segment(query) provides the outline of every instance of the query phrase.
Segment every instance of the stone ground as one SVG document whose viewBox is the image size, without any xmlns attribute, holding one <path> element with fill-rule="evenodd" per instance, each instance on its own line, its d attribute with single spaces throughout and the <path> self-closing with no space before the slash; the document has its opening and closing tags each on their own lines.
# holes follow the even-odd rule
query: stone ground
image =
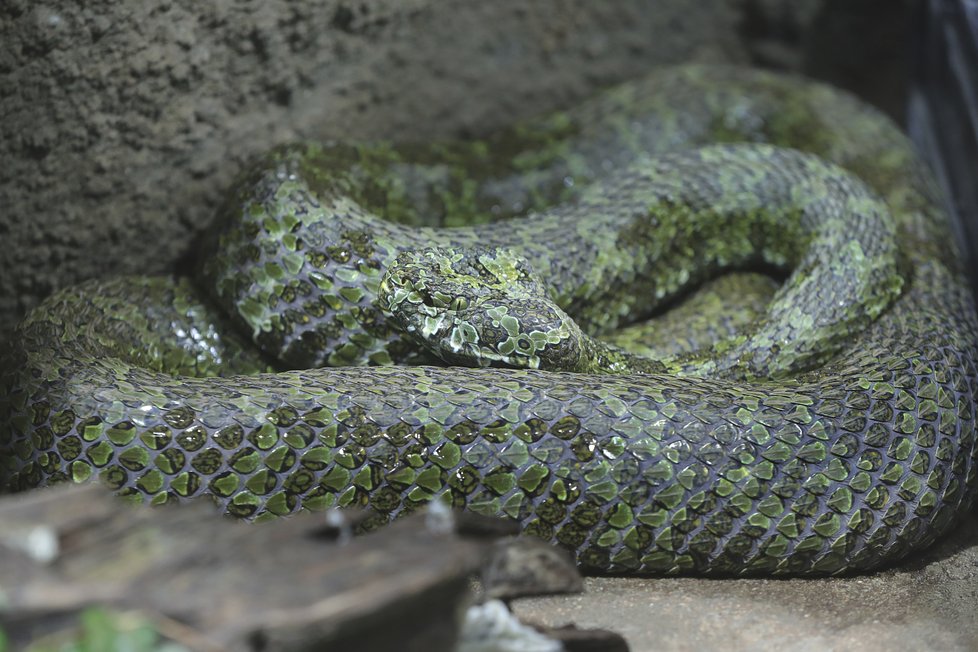
<svg viewBox="0 0 978 652">
<path fill-rule="evenodd" d="M 905 652 L 932 650 L 969 652 L 978 649 L 978 521 L 972 516 L 954 535 L 934 549 L 893 569 L 865 576 L 816 579 L 586 578 L 584 594 L 516 600 L 512 609 L 521 619 L 555 627 L 572 622 L 578 626 L 610 629 L 623 635 L 635 652 L 678 652 L 708 650 L 749 650 L 759 652 Z"/>
<path fill-rule="evenodd" d="M 640 74 L 653 65 L 687 60 L 741 62 L 798 70 L 849 88 L 901 118 L 905 91 L 911 0 L 611 0 L 497 0 L 313 0 L 299 4 L 280 0 L 165 0 L 151 4 L 103 0 L 3 0 L 0 8 L 0 331 L 54 289 L 86 278 L 123 273 L 187 272 L 194 259 L 193 246 L 215 211 L 223 189 L 248 158 L 276 143 L 298 138 L 388 138 L 410 140 L 478 134 L 510 121 L 574 102 L 599 88 Z M 634 650 L 737 649 L 820 650 L 978 649 L 978 528 L 972 518 L 953 539 L 924 558 L 873 576 L 809 581 L 591 578 L 584 595 L 519 601 L 519 614 L 546 622 L 608 627 L 626 635 Z"/>
</svg>

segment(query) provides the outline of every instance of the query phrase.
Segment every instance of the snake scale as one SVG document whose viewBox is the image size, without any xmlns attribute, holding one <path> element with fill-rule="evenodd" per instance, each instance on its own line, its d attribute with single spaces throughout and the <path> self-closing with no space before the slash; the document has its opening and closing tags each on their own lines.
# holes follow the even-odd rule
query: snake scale
<svg viewBox="0 0 978 652">
<path fill-rule="evenodd" d="M 444 496 L 456 507 L 517 519 L 524 531 L 567 547 L 582 567 L 606 573 L 823 574 L 880 567 L 936 540 L 974 500 L 978 322 L 936 187 L 899 130 L 877 111 L 826 85 L 770 73 L 726 67 L 684 66 L 659 70 L 569 109 L 510 127 L 482 140 L 397 146 L 328 143 L 279 147 L 256 164 L 231 192 L 196 278 L 130 277 L 93 281 L 59 291 L 28 315 L 11 338 L 0 371 L 0 482 L 6 491 L 97 478 L 136 502 L 166 503 L 208 493 L 230 514 L 255 520 L 330 506 L 370 506 L 374 526 Z M 695 344 L 649 359 L 578 335 L 605 335 L 643 316 L 666 328 L 672 306 L 713 278 L 733 270 L 760 270 L 783 277 L 765 309 L 707 337 L 677 333 Z M 441 366 L 417 341 L 434 333 L 451 343 L 437 354 L 472 366 Z M 688 328 L 720 318 L 688 310 L 671 327 Z M 494 302 L 509 287 L 528 289 L 511 304 Z M 621 373 L 587 373 L 597 359 Z M 472 327 L 467 315 L 481 311 L 490 318 Z"/>
</svg>

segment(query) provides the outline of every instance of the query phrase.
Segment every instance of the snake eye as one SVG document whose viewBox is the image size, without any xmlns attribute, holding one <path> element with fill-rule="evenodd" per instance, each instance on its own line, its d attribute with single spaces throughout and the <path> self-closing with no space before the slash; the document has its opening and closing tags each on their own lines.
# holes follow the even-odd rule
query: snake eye
<svg viewBox="0 0 978 652">
<path fill-rule="evenodd" d="M 454 311 L 458 311 L 465 310 L 469 305 L 468 299 L 462 296 L 458 296 L 453 299 L 449 304 L 448 309 Z"/>
</svg>

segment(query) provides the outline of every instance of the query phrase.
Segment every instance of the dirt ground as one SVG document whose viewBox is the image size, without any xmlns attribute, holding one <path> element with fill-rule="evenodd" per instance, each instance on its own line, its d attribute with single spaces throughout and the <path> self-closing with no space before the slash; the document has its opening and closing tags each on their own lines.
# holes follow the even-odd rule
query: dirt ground
<svg viewBox="0 0 978 652">
<path fill-rule="evenodd" d="M 186 270 L 196 254 L 193 246 L 211 218 L 226 186 L 247 159 L 272 145 L 293 139 L 335 137 L 416 140 L 481 134 L 510 121 L 574 102 L 599 88 L 640 74 L 654 65 L 689 60 L 751 63 L 803 71 L 851 89 L 901 118 L 906 82 L 911 0 L 615 0 L 601 3 L 587 0 L 314 0 L 298 3 L 281 0 L 163 0 L 154 3 L 3 0 L 0 7 L 0 331 L 54 289 L 95 276 Z M 540 620 L 605 626 L 626 634 L 635 650 L 734 649 L 976 649 L 978 641 L 974 615 L 978 609 L 978 529 L 972 520 L 948 544 L 903 568 L 867 577 L 812 581 L 590 580 L 584 596 L 520 602 L 519 612 Z"/>
</svg>

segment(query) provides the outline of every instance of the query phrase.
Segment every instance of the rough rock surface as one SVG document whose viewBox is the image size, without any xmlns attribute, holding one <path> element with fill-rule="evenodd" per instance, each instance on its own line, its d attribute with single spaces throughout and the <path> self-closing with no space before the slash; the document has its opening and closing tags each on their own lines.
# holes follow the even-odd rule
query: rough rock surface
<svg viewBox="0 0 978 652">
<path fill-rule="evenodd" d="M 223 191 L 245 160 L 277 143 L 293 139 L 337 137 L 415 140 L 485 131 L 509 121 L 565 105 L 601 86 L 639 74 L 655 63 L 696 59 L 746 59 L 736 31 L 738 14 L 728 0 L 704 0 L 692 14 L 685 0 L 660 0 L 650 12 L 648 0 L 621 0 L 612 3 L 564 0 L 478 2 L 474 0 L 373 0 L 369 2 L 258 0 L 201 2 L 178 0 L 149 3 L 6 0 L 0 6 L 0 208 L 0 325 L 9 324 L 51 290 L 85 278 L 109 274 L 166 272 L 187 264 L 199 233 L 210 221 Z"/>
<path fill-rule="evenodd" d="M 823 0 L 700 0 L 692 12 L 688 0 L 535 0 L 497 0 L 315 0 L 299 3 L 280 0 L 122 2 L 118 0 L 3 0 L 0 7 L 0 331 L 54 289 L 86 278 L 122 273 L 187 270 L 198 235 L 212 217 L 224 189 L 246 159 L 274 144 L 297 138 L 351 137 L 413 140 L 481 133 L 510 121 L 571 103 L 599 88 L 637 75 L 654 65 L 688 60 L 748 62 L 809 72 L 852 88 L 896 114 L 901 113 L 909 0 L 862 0 L 846 3 Z"/>
</svg>

